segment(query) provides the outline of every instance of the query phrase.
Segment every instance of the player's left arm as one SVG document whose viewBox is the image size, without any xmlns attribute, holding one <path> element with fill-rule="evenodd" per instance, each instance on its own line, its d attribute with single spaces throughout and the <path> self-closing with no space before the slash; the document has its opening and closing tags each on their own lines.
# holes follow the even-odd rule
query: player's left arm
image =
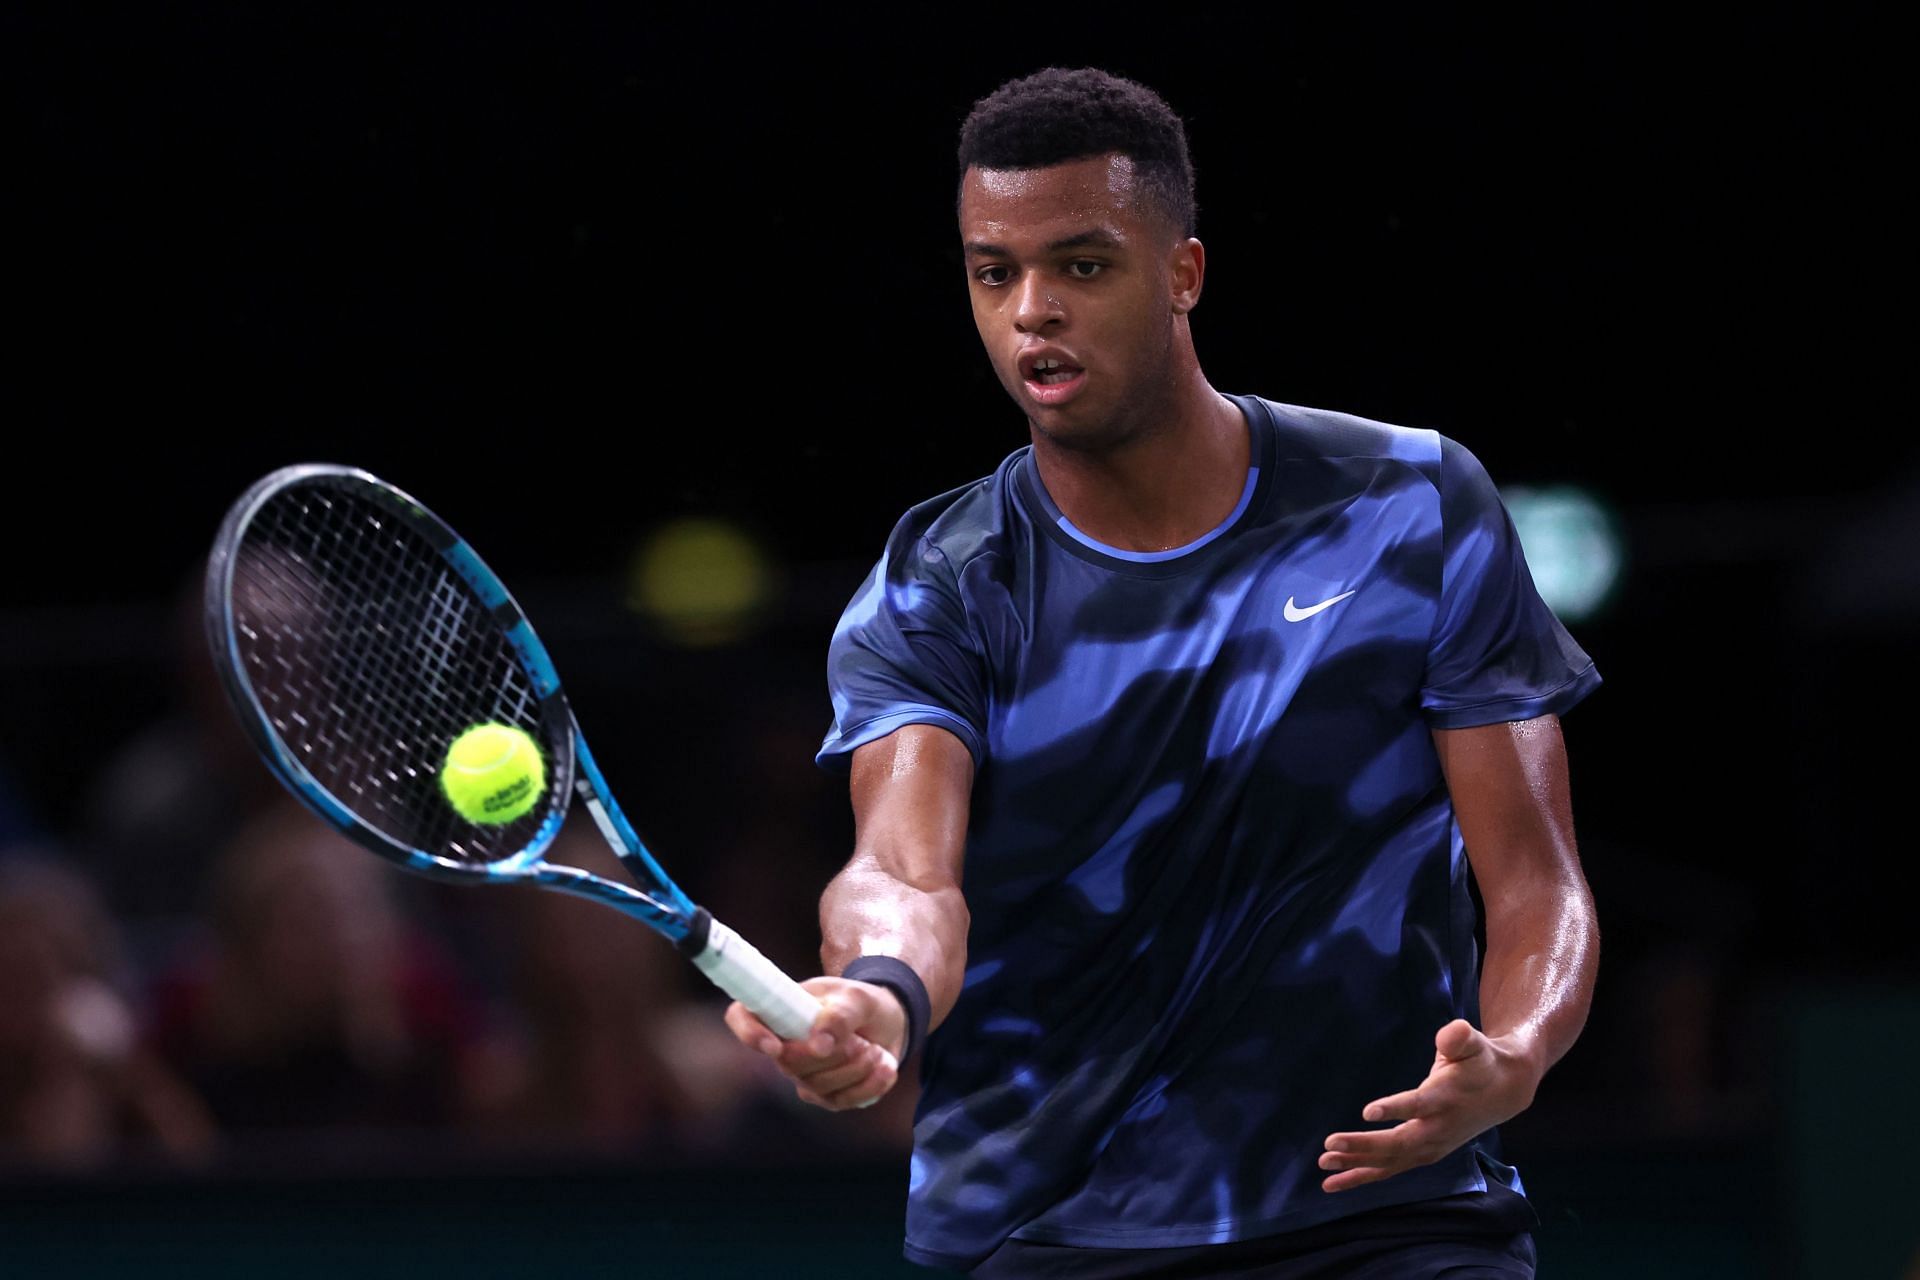
<svg viewBox="0 0 1920 1280">
<path fill-rule="evenodd" d="M 1419 1087 L 1370 1102 L 1363 1110 L 1364 1121 L 1397 1121 L 1390 1128 L 1331 1134 L 1319 1162 L 1327 1192 L 1347 1190 L 1435 1161 L 1530 1106 L 1542 1076 L 1573 1045 L 1587 1017 L 1598 960 L 1599 936 L 1594 904 L 1578 859 L 1574 838 L 1565 750 L 1557 716 L 1432 733 L 1472 868 L 1485 903 L 1487 947 L 1481 978 L 1482 1029 L 1461 1018 L 1438 1029 L 1433 1067 Z"/>
</svg>

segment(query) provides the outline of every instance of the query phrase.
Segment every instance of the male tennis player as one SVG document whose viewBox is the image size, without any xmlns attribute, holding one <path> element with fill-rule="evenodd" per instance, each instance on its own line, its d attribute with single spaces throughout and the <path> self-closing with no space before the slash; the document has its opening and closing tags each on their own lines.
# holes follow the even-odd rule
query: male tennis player
<svg viewBox="0 0 1920 1280">
<path fill-rule="evenodd" d="M 959 222 L 975 321 L 993 368 L 1028 420 L 1031 441 L 990 476 L 909 510 L 836 629 L 828 665 L 835 720 L 819 759 L 850 764 L 857 847 L 821 902 L 827 976 L 808 983 L 830 1006 L 809 1040 L 783 1046 L 737 1004 L 728 1014 L 736 1035 L 777 1058 L 807 1100 L 837 1110 L 877 1098 L 924 1039 L 907 1227 L 908 1257 L 985 1276 L 1530 1277 L 1533 1217 L 1494 1130 L 1524 1108 L 1583 1025 L 1598 956 L 1594 910 L 1575 851 L 1558 717 L 1600 679 L 1536 594 L 1510 520 L 1474 456 L 1439 434 L 1213 390 L 1197 364 L 1189 321 L 1205 280 L 1183 126 L 1152 91 L 1096 71 L 1048 71 L 1006 85 L 976 105 L 962 132 Z M 1469 865 L 1487 904 L 1485 970 L 1477 964 Z"/>
</svg>

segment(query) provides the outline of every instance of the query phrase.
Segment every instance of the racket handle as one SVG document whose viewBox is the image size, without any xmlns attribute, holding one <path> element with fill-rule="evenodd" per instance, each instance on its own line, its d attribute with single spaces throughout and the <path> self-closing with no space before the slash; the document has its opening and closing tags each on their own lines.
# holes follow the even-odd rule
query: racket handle
<svg viewBox="0 0 1920 1280">
<path fill-rule="evenodd" d="M 735 932 L 702 910 L 686 943 L 692 943 L 703 931 L 697 926 L 704 920 L 704 946 L 697 951 L 682 943 L 691 960 L 715 985 L 741 1003 L 784 1040 L 795 1040 L 806 1036 L 820 1010 L 819 1001 Z"/>
</svg>

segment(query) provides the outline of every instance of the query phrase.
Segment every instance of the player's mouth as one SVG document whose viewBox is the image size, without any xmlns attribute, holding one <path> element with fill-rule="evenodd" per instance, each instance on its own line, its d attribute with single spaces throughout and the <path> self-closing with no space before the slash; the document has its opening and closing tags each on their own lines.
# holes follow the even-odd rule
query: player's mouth
<svg viewBox="0 0 1920 1280">
<path fill-rule="evenodd" d="M 1019 358 L 1018 365 L 1024 387 L 1031 398 L 1040 404 L 1049 406 L 1061 404 L 1078 394 L 1085 384 L 1086 372 L 1063 352 L 1049 349 L 1024 352 Z"/>
</svg>

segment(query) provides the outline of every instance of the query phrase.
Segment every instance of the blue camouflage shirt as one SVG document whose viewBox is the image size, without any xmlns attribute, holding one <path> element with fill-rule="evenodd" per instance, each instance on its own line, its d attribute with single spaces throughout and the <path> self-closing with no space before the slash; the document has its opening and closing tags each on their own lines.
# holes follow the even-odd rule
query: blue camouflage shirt
<svg viewBox="0 0 1920 1280">
<path fill-rule="evenodd" d="M 1321 1190 L 1317 1161 L 1328 1133 L 1357 1128 L 1366 1102 L 1417 1085 L 1431 1068 L 1434 1032 L 1457 1016 L 1479 1021 L 1470 873 L 1430 732 L 1564 712 L 1599 684 L 1598 672 L 1537 595 L 1512 524 L 1483 468 L 1465 448 L 1438 433 L 1236 396 L 1251 431 L 1251 466 L 1238 507 L 1218 528 L 1181 549 L 1145 554 L 1104 546 L 1070 525 L 1046 492 L 1027 448 L 1010 455 L 991 476 L 912 508 L 837 625 L 828 662 L 834 721 L 818 759 L 843 766 L 852 750 L 912 722 L 941 726 L 965 742 L 976 763 L 963 881 L 972 920 L 963 995 L 925 1045 L 911 1169 L 906 1256 L 927 1264 L 969 1268 L 1007 1239 L 1107 1247 L 1171 1247 L 1290 1231 L 1370 1208 L 1518 1182 L 1490 1132 L 1438 1163 L 1335 1196 Z"/>
</svg>

